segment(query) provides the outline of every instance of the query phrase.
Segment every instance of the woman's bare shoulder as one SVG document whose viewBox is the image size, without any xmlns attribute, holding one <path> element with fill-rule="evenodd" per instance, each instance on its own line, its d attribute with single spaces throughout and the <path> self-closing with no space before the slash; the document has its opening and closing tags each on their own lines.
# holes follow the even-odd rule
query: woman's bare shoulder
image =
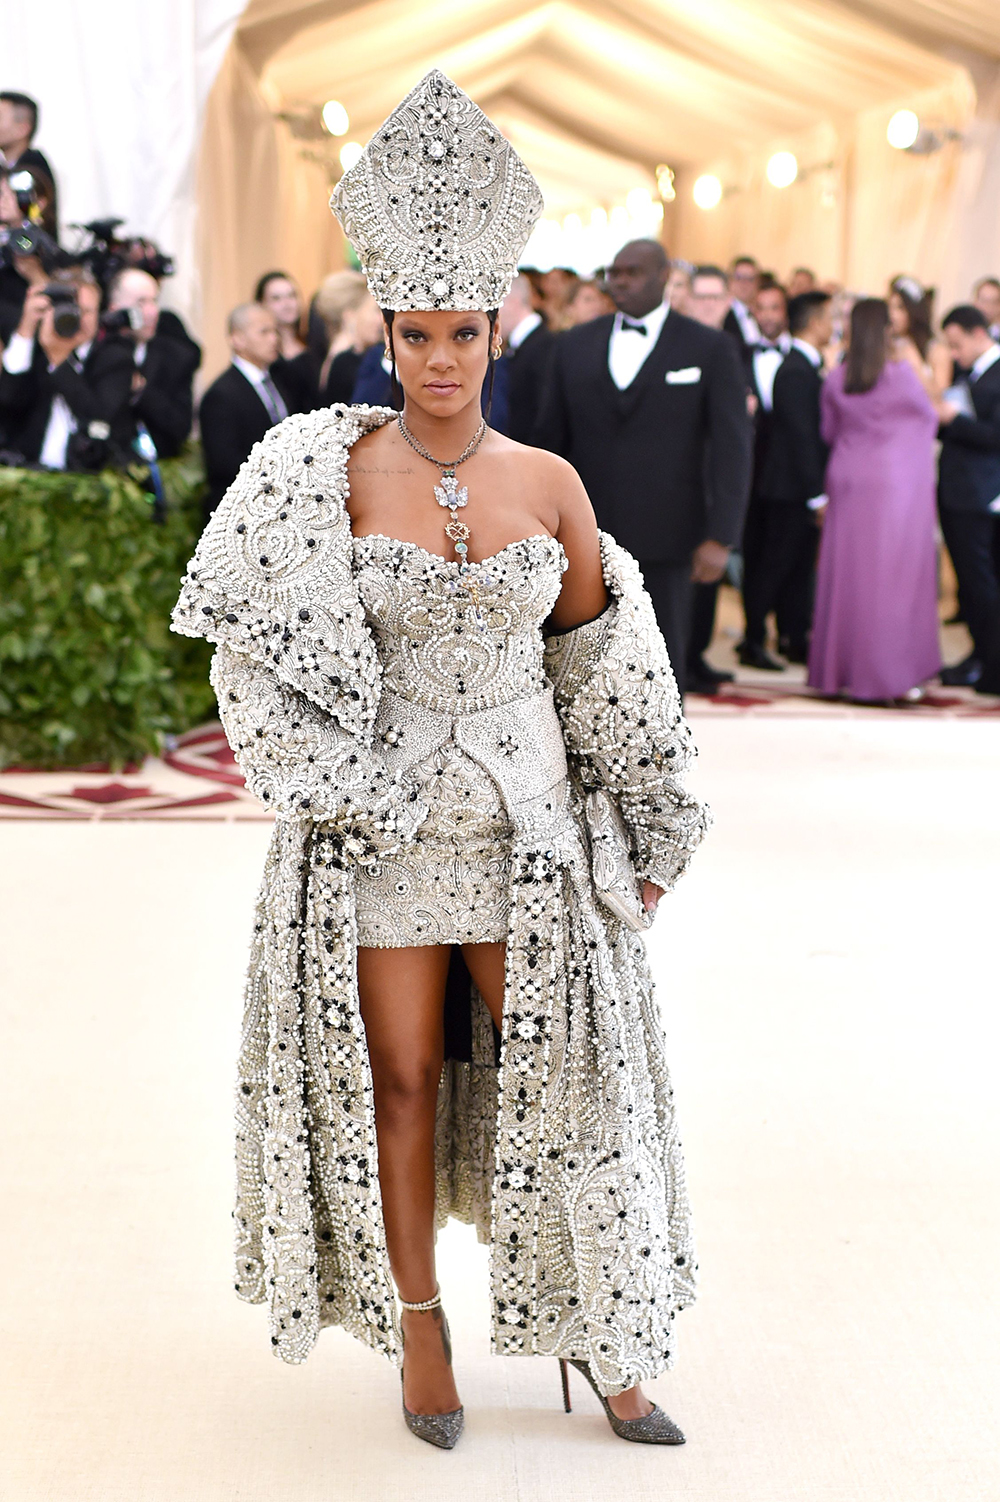
<svg viewBox="0 0 1000 1502">
<path fill-rule="evenodd" d="M 549 499 L 558 503 L 564 499 L 568 506 L 573 503 L 589 505 L 582 483 L 577 472 L 570 463 L 558 455 L 547 450 L 520 443 L 498 434 L 497 454 L 508 464 L 516 468 L 519 479 L 543 491 Z"/>
</svg>

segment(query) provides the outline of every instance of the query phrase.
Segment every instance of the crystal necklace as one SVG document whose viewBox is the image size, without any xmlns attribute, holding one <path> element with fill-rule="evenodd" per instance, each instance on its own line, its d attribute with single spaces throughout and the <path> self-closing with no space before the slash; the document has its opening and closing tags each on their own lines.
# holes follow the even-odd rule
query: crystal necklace
<svg viewBox="0 0 1000 1502">
<path fill-rule="evenodd" d="M 417 454 L 441 470 L 441 483 L 434 486 L 435 497 L 439 505 L 449 511 L 449 519 L 444 528 L 445 533 L 454 544 L 458 556 L 460 581 L 469 591 L 473 600 L 477 625 L 481 628 L 485 625 L 481 610 L 476 577 L 473 572 L 478 566 L 468 561 L 468 539 L 471 531 L 467 524 L 458 518 L 457 511 L 468 505 L 468 487 L 458 485 L 457 468 L 476 453 L 488 429 L 485 418 L 459 458 L 449 463 L 437 459 L 411 434 L 400 412 L 397 416 L 398 426 L 402 437 Z M 483 584 L 491 581 L 482 576 Z"/>
</svg>

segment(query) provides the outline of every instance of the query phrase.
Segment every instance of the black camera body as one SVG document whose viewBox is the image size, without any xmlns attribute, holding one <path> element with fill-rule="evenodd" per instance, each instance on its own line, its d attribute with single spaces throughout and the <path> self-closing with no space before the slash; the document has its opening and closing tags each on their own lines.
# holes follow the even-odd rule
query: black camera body
<svg viewBox="0 0 1000 1502">
<path fill-rule="evenodd" d="M 20 225 L 8 228 L 0 249 L 0 263 L 14 267 L 15 258 L 34 256 L 38 258 L 47 273 L 67 264 L 67 258 L 56 241 L 39 226 L 26 218 Z"/>
<path fill-rule="evenodd" d="M 81 313 L 75 288 L 65 284 L 56 282 L 46 285 L 44 292 L 52 305 L 53 313 L 53 330 L 60 339 L 74 338 L 81 330 Z"/>
</svg>

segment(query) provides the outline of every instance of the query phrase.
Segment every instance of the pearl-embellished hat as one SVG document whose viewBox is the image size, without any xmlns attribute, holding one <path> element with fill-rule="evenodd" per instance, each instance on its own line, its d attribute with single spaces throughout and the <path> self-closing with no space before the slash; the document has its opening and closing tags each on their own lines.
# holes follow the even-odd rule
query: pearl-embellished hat
<svg viewBox="0 0 1000 1502">
<path fill-rule="evenodd" d="M 356 165 L 340 179 L 330 204 L 357 254 L 372 294 L 381 308 L 402 311 L 433 310 L 495 310 L 509 291 L 520 255 L 544 206 L 539 185 L 505 138 L 470 97 L 440 71 L 430 71 L 375 132 Z"/>
</svg>

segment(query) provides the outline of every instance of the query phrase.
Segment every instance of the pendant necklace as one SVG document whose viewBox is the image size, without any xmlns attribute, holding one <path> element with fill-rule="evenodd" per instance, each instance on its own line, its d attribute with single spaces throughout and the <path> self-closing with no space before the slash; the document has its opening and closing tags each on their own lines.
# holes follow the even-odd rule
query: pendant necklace
<svg viewBox="0 0 1000 1502">
<path fill-rule="evenodd" d="M 485 626 L 478 590 L 478 583 L 488 584 L 493 581 L 481 571 L 481 565 L 471 564 L 468 559 L 468 539 L 471 531 L 467 524 L 458 518 L 457 511 L 468 505 L 468 487 L 458 485 L 457 468 L 476 453 L 489 427 L 484 419 L 470 442 L 459 458 L 450 463 L 438 460 L 415 438 L 406 425 L 401 412 L 397 417 L 398 427 L 403 438 L 418 455 L 434 465 L 441 471 L 441 482 L 433 487 L 438 504 L 449 511 L 449 519 L 444 528 L 445 534 L 454 544 L 458 559 L 459 583 L 467 589 L 473 601 L 477 626 L 482 630 Z"/>
</svg>

